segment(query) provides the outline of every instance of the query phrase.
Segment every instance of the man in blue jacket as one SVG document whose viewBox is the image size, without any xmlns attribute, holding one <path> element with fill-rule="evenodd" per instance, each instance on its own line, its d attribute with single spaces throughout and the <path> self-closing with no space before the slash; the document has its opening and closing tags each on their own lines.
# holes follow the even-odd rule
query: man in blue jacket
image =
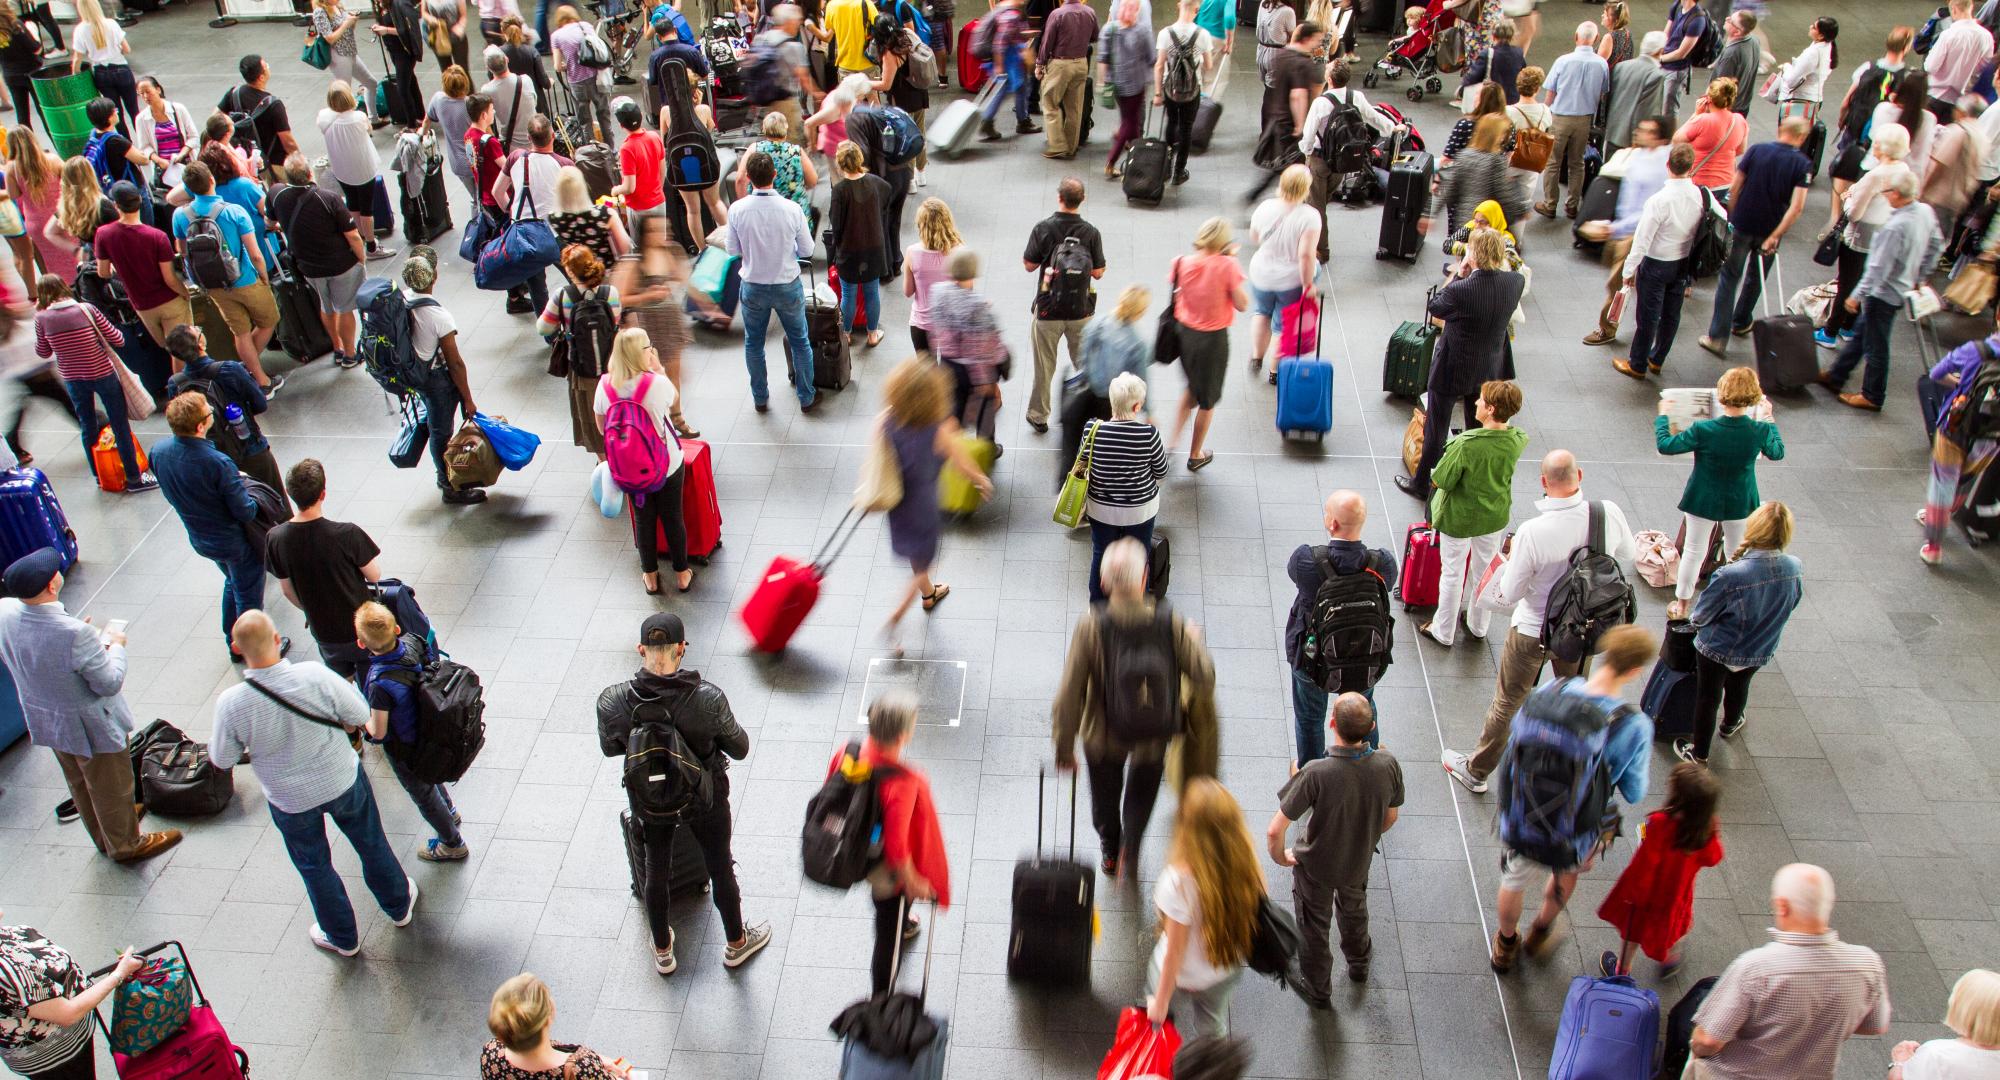
<svg viewBox="0 0 2000 1080">
<path fill-rule="evenodd" d="M 238 616 L 245 611 L 262 609 L 265 580 L 263 552 L 248 541 L 243 527 L 256 519 L 257 509 L 234 462 L 205 437 L 217 419 L 203 395 L 192 390 L 170 399 L 165 413 L 173 436 L 151 447 L 154 472 L 165 498 L 180 516 L 194 551 L 214 562 L 223 575 L 222 618 L 226 643 Z M 229 649 L 232 663 L 244 662 L 232 642 Z M 289 638 L 280 641 L 281 655 L 289 650 Z"/>
</svg>

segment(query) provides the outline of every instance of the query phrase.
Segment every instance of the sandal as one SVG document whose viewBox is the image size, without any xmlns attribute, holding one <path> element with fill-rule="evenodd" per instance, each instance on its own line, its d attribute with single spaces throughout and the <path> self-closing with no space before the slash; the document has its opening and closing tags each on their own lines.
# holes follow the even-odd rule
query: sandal
<svg viewBox="0 0 2000 1080">
<path fill-rule="evenodd" d="M 647 595 L 654 596 L 662 595 L 663 590 L 657 580 L 657 575 L 654 584 L 645 584 L 643 574 L 642 576 L 642 585 L 644 585 Z"/>
<path fill-rule="evenodd" d="M 1187 463 L 1188 471 L 1197 472 L 1212 462 L 1215 456 L 1212 451 L 1198 458 L 1190 456 Z"/>
<path fill-rule="evenodd" d="M 868 334 L 865 339 L 865 343 L 866 347 L 871 349 L 880 345 L 884 338 L 884 334 L 879 331 L 875 331 Z"/>
<path fill-rule="evenodd" d="M 696 579 L 696 573 L 691 567 L 687 572 L 688 576 L 687 584 L 683 585 L 677 583 L 676 588 L 679 593 L 688 593 L 692 588 Z"/>
<path fill-rule="evenodd" d="M 935 583 L 933 589 L 929 594 L 922 596 L 922 606 L 925 611 L 930 611 L 950 593 L 950 586 L 942 583 Z"/>
<path fill-rule="evenodd" d="M 670 418 L 670 422 L 679 438 L 700 438 L 700 432 L 687 424 L 684 418 L 678 414 L 672 414 Z"/>
</svg>

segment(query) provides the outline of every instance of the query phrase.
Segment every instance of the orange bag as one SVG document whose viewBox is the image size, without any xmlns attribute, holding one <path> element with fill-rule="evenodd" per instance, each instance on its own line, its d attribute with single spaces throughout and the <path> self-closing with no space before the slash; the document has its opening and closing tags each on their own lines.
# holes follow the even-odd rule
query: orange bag
<svg viewBox="0 0 2000 1080">
<path fill-rule="evenodd" d="M 107 426 L 101 430 L 92 452 L 92 458 L 99 487 L 106 492 L 123 492 L 126 487 L 127 478 L 112 430 Z M 136 459 L 140 469 L 144 471 L 150 468 L 144 447 L 137 444 L 136 433 L 134 437 Z"/>
</svg>

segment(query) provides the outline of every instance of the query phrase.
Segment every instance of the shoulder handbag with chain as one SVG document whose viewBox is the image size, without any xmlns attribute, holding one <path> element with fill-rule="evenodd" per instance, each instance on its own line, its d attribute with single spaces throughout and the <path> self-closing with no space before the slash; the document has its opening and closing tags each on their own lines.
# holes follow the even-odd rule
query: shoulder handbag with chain
<svg viewBox="0 0 2000 1080">
<path fill-rule="evenodd" d="M 1053 519 L 1059 525 L 1071 529 L 1080 527 L 1084 521 L 1088 488 L 1091 454 L 1095 437 L 1103 421 L 1095 419 L 1085 432 L 1076 461 L 1066 476 L 1056 504 Z"/>
</svg>

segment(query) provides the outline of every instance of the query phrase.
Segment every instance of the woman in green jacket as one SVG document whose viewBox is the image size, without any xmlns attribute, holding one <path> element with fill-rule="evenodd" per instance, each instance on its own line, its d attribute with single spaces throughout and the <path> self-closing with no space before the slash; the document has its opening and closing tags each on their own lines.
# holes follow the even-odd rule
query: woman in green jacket
<svg viewBox="0 0 2000 1080">
<path fill-rule="evenodd" d="M 1722 530 L 1725 552 L 1733 552 L 1741 545 L 1746 519 L 1761 505 L 1754 470 L 1759 455 L 1780 461 L 1784 456 L 1784 445 L 1776 425 L 1745 414 L 1764 399 L 1758 379 L 1753 369 L 1739 366 L 1723 373 L 1715 389 L 1722 416 L 1697 421 L 1678 433 L 1671 433 L 1663 396 L 1655 425 L 1658 452 L 1668 455 L 1694 453 L 1695 463 L 1678 507 L 1684 514 L 1684 542 L 1676 580 L 1675 599 L 1668 607 L 1669 619 L 1684 618 L 1694 594 L 1704 558 L 1718 525 Z"/>
<path fill-rule="evenodd" d="M 1446 648 L 1454 643 L 1461 606 L 1469 608 L 1464 617 L 1467 630 L 1474 638 L 1485 639 L 1491 613 L 1464 586 L 1469 573 L 1477 580 L 1499 550 L 1511 513 L 1512 476 L 1527 442 L 1526 434 L 1508 423 L 1522 406 L 1522 391 L 1512 381 L 1496 380 L 1482 383 L 1474 417 L 1481 425 L 1451 439 L 1431 472 L 1431 521 L 1439 536 L 1442 563 L 1437 606 L 1432 622 L 1419 627 L 1420 633 Z"/>
</svg>

